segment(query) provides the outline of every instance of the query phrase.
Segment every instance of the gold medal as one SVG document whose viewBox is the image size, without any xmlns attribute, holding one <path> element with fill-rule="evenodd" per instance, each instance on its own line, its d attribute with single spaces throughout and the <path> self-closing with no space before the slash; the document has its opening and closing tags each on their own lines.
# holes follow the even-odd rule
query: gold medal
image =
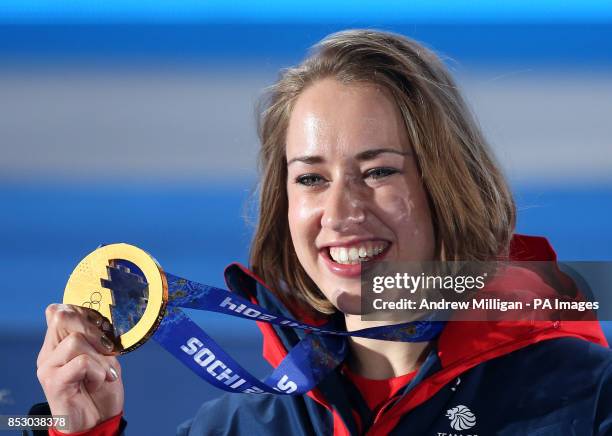
<svg viewBox="0 0 612 436">
<path fill-rule="evenodd" d="M 119 339 L 118 350 L 122 354 L 133 350 L 143 344 L 152 335 L 163 318 L 168 298 L 168 288 L 165 273 L 153 257 L 140 248 L 124 243 L 118 243 L 100 247 L 82 259 L 70 276 L 64 292 L 63 303 L 86 307 L 97 311 L 110 320 Z"/>
</svg>

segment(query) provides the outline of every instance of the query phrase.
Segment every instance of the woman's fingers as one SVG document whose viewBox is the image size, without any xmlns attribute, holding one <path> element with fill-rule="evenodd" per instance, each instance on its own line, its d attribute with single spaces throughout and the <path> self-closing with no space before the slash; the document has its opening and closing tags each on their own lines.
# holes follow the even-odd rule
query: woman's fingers
<svg viewBox="0 0 612 436">
<path fill-rule="evenodd" d="M 105 356 L 98 353 L 80 333 L 72 333 L 59 344 L 44 364 L 38 368 L 37 375 L 43 387 L 48 398 L 57 398 L 63 396 L 69 397 L 74 395 L 80 383 L 84 384 L 87 391 L 92 393 L 100 389 L 106 381 L 113 382 L 120 378 L 120 366 L 115 356 Z"/>
<path fill-rule="evenodd" d="M 113 354 L 115 338 L 111 327 L 107 320 L 98 313 L 92 310 L 71 305 L 55 304 L 48 307 L 46 311 L 46 315 L 48 327 L 45 339 L 37 360 L 38 366 L 42 365 L 47 358 L 51 355 L 53 350 L 67 337 L 72 333 L 81 333 L 85 338 L 99 353 L 108 355 Z"/>
<path fill-rule="evenodd" d="M 95 392 L 103 385 L 107 378 L 107 369 L 102 366 L 99 361 L 87 353 L 76 356 L 64 365 L 56 368 L 53 375 L 56 380 L 58 386 L 72 387 L 79 383 L 83 382 L 87 391 L 91 393 Z"/>
<path fill-rule="evenodd" d="M 45 361 L 45 366 L 60 367 L 65 365 L 80 355 L 87 355 L 100 364 L 105 370 L 107 374 L 106 378 L 110 381 L 115 381 L 118 377 L 117 369 L 118 363 L 114 357 L 108 357 L 101 354 L 92 346 L 82 333 L 74 332 L 61 341 L 49 358 Z"/>
<path fill-rule="evenodd" d="M 53 303 L 46 308 L 45 315 L 48 327 L 51 327 L 58 324 L 62 324 L 63 321 L 77 316 L 89 322 L 99 328 L 105 331 L 112 331 L 112 328 L 108 320 L 95 310 L 75 305 Z"/>
</svg>

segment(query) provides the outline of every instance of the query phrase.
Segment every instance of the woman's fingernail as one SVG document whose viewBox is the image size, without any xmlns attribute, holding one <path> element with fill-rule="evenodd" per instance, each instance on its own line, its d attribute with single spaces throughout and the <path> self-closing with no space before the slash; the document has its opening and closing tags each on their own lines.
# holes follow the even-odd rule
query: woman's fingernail
<svg viewBox="0 0 612 436">
<path fill-rule="evenodd" d="M 112 327 L 110 323 L 106 320 L 104 320 L 101 327 L 103 331 L 108 332 L 112 332 Z"/>
<path fill-rule="evenodd" d="M 117 380 L 118 379 L 118 375 L 116 370 L 115 370 L 113 366 L 110 366 L 109 368 L 109 372 L 110 372 L 113 379 L 113 380 Z"/>
<path fill-rule="evenodd" d="M 96 316 L 92 314 L 88 314 L 88 316 L 87 316 L 89 321 L 96 325 L 96 327 L 101 327 L 102 323 L 102 319 L 98 316 Z"/>
<path fill-rule="evenodd" d="M 100 338 L 100 340 L 103 346 L 109 350 L 107 351 L 113 351 L 114 347 L 114 345 L 111 340 L 106 337 L 107 336 L 103 334 Z"/>
</svg>

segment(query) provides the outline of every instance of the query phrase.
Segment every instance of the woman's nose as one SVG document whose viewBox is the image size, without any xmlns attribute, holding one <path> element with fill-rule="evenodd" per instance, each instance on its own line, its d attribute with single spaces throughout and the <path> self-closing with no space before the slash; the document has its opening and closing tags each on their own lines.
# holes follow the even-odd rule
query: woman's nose
<svg viewBox="0 0 612 436">
<path fill-rule="evenodd" d="M 364 222 L 366 217 L 364 206 L 364 201 L 360 193 L 360 189 L 352 179 L 333 182 L 327 191 L 323 206 L 324 210 L 321 223 L 322 227 L 330 229 L 336 232 L 347 233 Z"/>
</svg>

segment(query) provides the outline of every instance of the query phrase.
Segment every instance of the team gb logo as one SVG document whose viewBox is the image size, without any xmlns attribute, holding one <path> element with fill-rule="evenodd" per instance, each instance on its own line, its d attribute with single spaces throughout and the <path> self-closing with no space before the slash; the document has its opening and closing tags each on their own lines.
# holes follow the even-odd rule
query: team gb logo
<svg viewBox="0 0 612 436">
<path fill-rule="evenodd" d="M 463 405 L 459 405 L 455 407 L 447 410 L 446 416 L 451 420 L 450 424 L 453 429 L 458 431 L 465 430 L 469 429 L 476 425 L 476 418 L 474 414 L 469 410 L 469 408 Z"/>
</svg>

